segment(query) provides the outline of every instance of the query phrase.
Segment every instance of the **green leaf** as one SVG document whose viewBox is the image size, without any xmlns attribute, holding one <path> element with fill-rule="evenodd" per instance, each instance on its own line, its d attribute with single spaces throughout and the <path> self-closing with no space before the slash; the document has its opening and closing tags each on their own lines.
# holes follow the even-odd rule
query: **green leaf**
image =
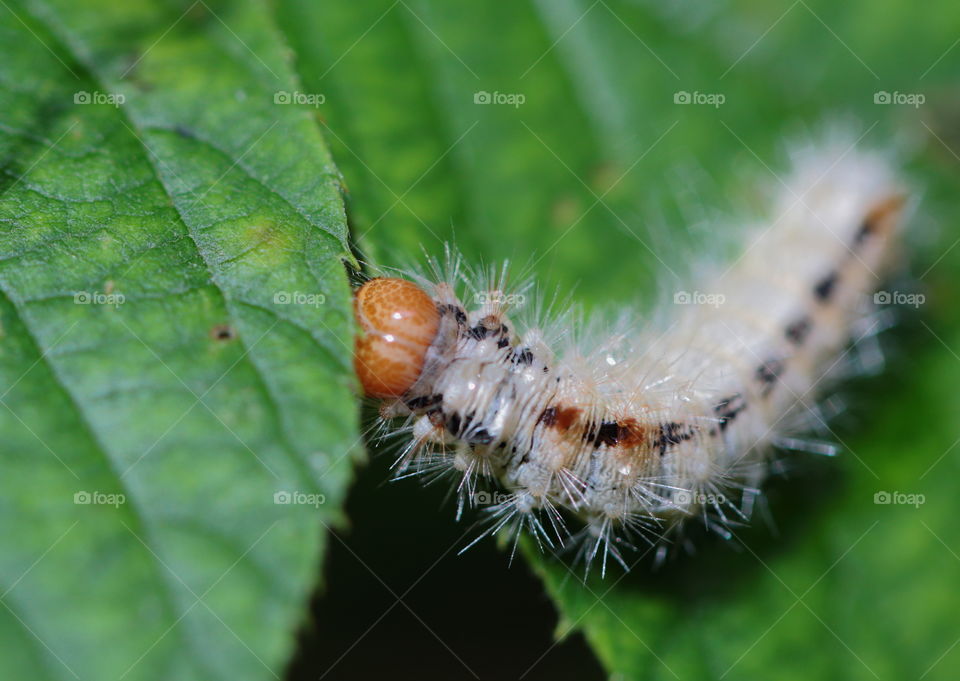
<svg viewBox="0 0 960 681">
<path fill-rule="evenodd" d="M 350 215 L 359 242 L 375 259 L 397 265 L 452 238 L 472 262 L 512 259 L 518 270 L 534 272 L 547 291 L 573 289 L 586 308 L 644 304 L 653 278 L 682 274 L 679 257 L 698 248 L 684 232 L 689 224 L 722 225 L 732 216 L 752 215 L 784 167 L 784 136 L 808 138 L 832 120 L 846 121 L 868 147 L 904 146 L 922 203 L 907 240 L 927 301 L 918 314 L 902 313 L 885 376 L 854 382 L 851 415 L 833 428 L 846 453 L 829 462 L 798 454 L 790 459 L 791 479 L 771 484 L 770 505 L 778 536 L 761 519 L 727 544 L 701 540 L 698 553 L 653 572 L 647 558 L 625 579 L 617 572 L 584 584 L 561 563 L 528 551 L 560 613 L 559 635 L 582 630 L 608 671 L 620 678 L 797 678 L 796 659 L 811 678 L 954 678 L 960 665 L 952 594 L 960 569 L 960 531 L 952 520 L 957 508 L 951 473 L 956 471 L 960 321 L 947 302 L 955 294 L 960 251 L 934 224 L 956 214 L 957 141 L 954 73 L 960 60 L 950 20 L 958 11 L 946 2 L 920 11 L 904 3 L 734 3 L 728 6 L 572 0 L 508 3 L 419 1 L 334 4 L 281 0 L 277 20 L 297 53 L 296 65 L 306 91 L 326 93 L 325 120 L 331 145 L 351 189 Z M 919 109 L 874 104 L 877 91 L 923 93 L 927 101 Z M 676 105 L 677 91 L 724 94 L 720 108 Z M 873 504 L 878 491 L 924 494 L 922 507 Z M 479 91 L 524 95 L 521 106 L 474 104 Z M 355 521 L 374 523 L 382 507 Z"/>
<path fill-rule="evenodd" d="M 30 679 L 261 679 L 280 676 L 317 575 L 328 525 L 338 523 L 357 435 L 350 357 L 350 293 L 342 261 L 349 257 L 338 175 L 310 110 L 275 104 L 275 94 L 299 88 L 286 60 L 287 49 L 262 3 L 54 2 L 4 4 L 0 33 L 5 58 L 0 62 L 0 421 L 0 505 L 0 628 L 2 677 Z M 278 491 L 316 505 L 274 503 Z"/>
</svg>

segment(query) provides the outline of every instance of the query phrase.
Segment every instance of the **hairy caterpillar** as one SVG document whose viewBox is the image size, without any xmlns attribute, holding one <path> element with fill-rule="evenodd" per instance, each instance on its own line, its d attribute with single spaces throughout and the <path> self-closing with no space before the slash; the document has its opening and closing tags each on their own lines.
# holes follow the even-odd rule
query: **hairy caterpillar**
<svg viewBox="0 0 960 681">
<path fill-rule="evenodd" d="M 355 294 L 355 311 L 360 330 L 354 364 L 366 393 L 379 400 L 383 423 L 405 417 L 410 440 L 399 461 L 417 471 L 454 471 L 458 476 L 460 506 L 475 505 L 478 482 L 491 482 L 500 490 L 492 533 L 511 523 L 530 529 L 540 542 L 566 541 L 565 517 L 576 516 L 583 520 L 584 552 L 589 563 L 601 549 L 627 567 L 619 549 L 633 533 L 664 538 L 686 518 L 697 517 L 722 534 L 731 522 L 746 520 L 768 468 L 772 447 L 784 439 L 786 417 L 804 412 L 854 336 L 854 328 L 894 255 L 907 195 L 884 156 L 828 145 L 799 155 L 770 223 L 750 236 L 741 255 L 725 272 L 698 287 L 719 304 L 705 305 L 678 295 L 660 327 L 631 323 L 594 347 L 556 351 L 536 325 L 520 332 L 509 318 L 500 280 L 469 310 L 455 292 L 460 267 L 455 262 L 441 280 L 370 279 Z"/>
</svg>

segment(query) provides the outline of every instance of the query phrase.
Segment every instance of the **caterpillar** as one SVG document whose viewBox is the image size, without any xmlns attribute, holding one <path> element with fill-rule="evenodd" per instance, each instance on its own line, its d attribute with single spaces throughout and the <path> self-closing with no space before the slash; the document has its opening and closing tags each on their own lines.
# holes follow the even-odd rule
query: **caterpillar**
<svg viewBox="0 0 960 681">
<path fill-rule="evenodd" d="M 620 330 L 589 348 L 573 342 L 558 350 L 539 324 L 520 330 L 508 316 L 511 297 L 503 293 L 504 275 L 487 277 L 470 310 L 457 294 L 459 280 L 467 279 L 455 258 L 445 273 L 435 263 L 433 275 L 384 276 L 370 279 L 355 292 L 354 311 L 359 330 L 353 362 L 365 394 L 378 402 L 382 424 L 410 438 L 398 460 L 401 471 L 452 473 L 458 477 L 458 511 L 477 505 L 478 488 L 491 484 L 497 491 L 489 534 L 511 525 L 553 546 L 579 537 L 588 566 L 600 551 L 605 572 L 608 556 L 628 569 L 622 550 L 637 534 L 656 544 L 661 557 L 674 530 L 693 517 L 726 537 L 731 526 L 748 520 L 778 444 L 794 441 L 786 425 L 805 415 L 855 338 L 854 328 L 870 314 L 870 298 L 895 260 L 908 195 L 886 155 L 834 144 L 797 153 L 789 179 L 774 204 L 770 223 L 747 234 L 740 256 L 723 272 L 699 283 L 696 294 L 676 292 L 658 324 L 629 320 Z M 566 526 L 573 517 L 581 528 L 574 534 Z"/>
</svg>

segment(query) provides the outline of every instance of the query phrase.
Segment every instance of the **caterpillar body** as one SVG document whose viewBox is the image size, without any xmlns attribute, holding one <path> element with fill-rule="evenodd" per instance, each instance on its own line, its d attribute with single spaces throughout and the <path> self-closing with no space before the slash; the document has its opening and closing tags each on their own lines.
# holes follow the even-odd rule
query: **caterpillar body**
<svg viewBox="0 0 960 681">
<path fill-rule="evenodd" d="M 366 393 L 381 401 L 380 414 L 385 423 L 405 417 L 410 440 L 401 457 L 401 467 L 421 471 L 454 471 L 459 477 L 460 508 L 475 504 L 477 485 L 490 481 L 500 491 L 489 533 L 510 525 L 531 530 L 540 542 L 563 542 L 570 537 L 564 519 L 581 518 L 587 564 L 601 551 L 627 567 L 620 552 L 633 535 L 654 536 L 661 552 L 672 528 L 695 516 L 718 532 L 749 517 L 755 495 L 768 472 L 772 450 L 796 414 L 805 412 L 854 337 L 854 328 L 893 257 L 907 196 L 884 155 L 831 147 L 800 154 L 768 225 L 752 233 L 741 256 L 722 274 L 700 284 L 710 301 L 690 300 L 692 294 L 677 293 L 663 325 L 649 327 L 634 322 L 593 348 L 554 352 L 541 328 L 515 329 L 499 284 L 469 310 L 455 293 L 456 265 L 446 280 L 375 278 L 362 285 L 354 300 L 360 330 L 354 364 Z"/>
</svg>

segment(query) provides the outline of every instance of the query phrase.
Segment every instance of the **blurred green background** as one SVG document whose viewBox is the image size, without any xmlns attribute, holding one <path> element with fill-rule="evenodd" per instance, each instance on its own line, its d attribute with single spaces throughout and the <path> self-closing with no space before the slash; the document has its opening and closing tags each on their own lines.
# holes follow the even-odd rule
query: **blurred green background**
<svg viewBox="0 0 960 681">
<path fill-rule="evenodd" d="M 266 2 L 5 0 L 0 14 L 4 62 L 0 67 L 0 285 L 3 494 L 0 525 L 0 667 L 9 678 L 403 678 L 954 679 L 960 668 L 960 530 L 955 523 L 960 364 L 956 183 L 960 166 L 960 9 L 948 2 L 658 2 L 618 0 Z M 862 146 L 898 149 L 919 202 L 904 246 L 912 265 L 905 286 L 926 296 L 923 306 L 894 310 L 899 323 L 883 337 L 888 370 L 842 387 L 847 408 L 830 427 L 843 452 L 836 460 L 789 454 L 784 477 L 771 481 L 768 516 L 727 544 L 704 536 L 695 555 L 583 582 L 562 563 L 529 550 L 508 569 L 507 555 L 488 540 L 458 558 L 471 519 L 456 524 L 446 489 L 389 480 L 389 456 L 374 449 L 351 486 L 351 461 L 362 458 L 349 363 L 350 334 L 347 238 L 364 259 L 388 266 L 415 262 L 453 242 L 474 263 L 510 262 L 594 312 L 650 303 L 669 269 L 681 275 L 707 234 L 756 219 L 780 186 L 789 140 L 810 140 L 838 121 Z M 123 490 L 129 501 L 119 509 L 77 506 L 73 493 Z M 270 500 L 277 489 L 325 494 L 321 509 L 279 506 Z M 127 296 L 121 306 L 75 305 L 74 291 L 109 291 Z M 882 491 L 924 495 L 923 505 L 877 505 L 873 496 Z M 284 304 L 277 292 L 323 292 L 322 306 Z M 75 93 L 124 94 L 125 102 L 77 103 Z"/>
</svg>

